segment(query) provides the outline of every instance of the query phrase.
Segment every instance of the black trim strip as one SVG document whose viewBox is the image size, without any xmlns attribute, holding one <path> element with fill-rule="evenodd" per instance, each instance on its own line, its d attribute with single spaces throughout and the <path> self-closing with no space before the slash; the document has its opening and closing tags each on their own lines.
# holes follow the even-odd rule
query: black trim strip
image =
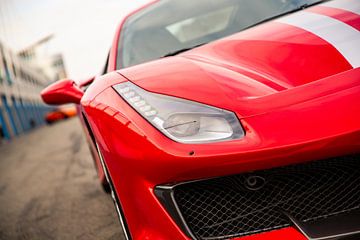
<svg viewBox="0 0 360 240">
<path fill-rule="evenodd" d="M 94 145 L 96 145 L 96 143 L 95 138 L 89 123 L 84 113 L 85 112 L 82 112 L 82 116 L 84 120 L 85 124 L 91 139 Z"/>
<path fill-rule="evenodd" d="M 183 232 L 189 237 L 192 239 L 196 239 L 187 225 L 177 205 L 174 197 L 174 193 L 173 189 L 176 185 L 172 186 L 157 186 L 155 187 L 154 192 L 157 197 L 164 207 L 168 212 L 172 218 Z"/>
<path fill-rule="evenodd" d="M 131 240 L 131 234 L 127 224 L 126 221 L 124 213 L 119 199 L 115 189 L 112 182 L 111 178 L 108 172 L 102 155 L 99 148 L 98 144 L 96 142 L 96 147 L 98 152 L 106 179 L 108 182 L 110 186 L 111 192 L 111 196 L 115 203 L 116 200 L 116 202 L 115 207 L 118 214 L 119 220 L 123 230 L 124 235 L 126 239 L 127 240 Z"/>
<path fill-rule="evenodd" d="M 298 221 L 293 217 L 286 213 L 284 213 L 291 221 L 302 234 L 310 240 L 341 240 L 360 239 L 360 209 L 338 215 L 314 221 L 304 222 Z"/>
</svg>

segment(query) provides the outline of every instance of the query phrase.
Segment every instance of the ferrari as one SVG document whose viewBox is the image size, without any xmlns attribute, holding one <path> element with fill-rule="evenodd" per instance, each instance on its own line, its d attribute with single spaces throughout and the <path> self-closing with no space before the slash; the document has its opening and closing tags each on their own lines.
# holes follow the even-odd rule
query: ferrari
<svg viewBox="0 0 360 240">
<path fill-rule="evenodd" d="M 159 0 L 150 3 L 125 17 L 117 29 L 104 71 L 94 78 L 84 81 L 64 79 L 49 86 L 40 93 L 47 104 L 75 103 L 91 149 L 100 181 L 110 191 L 126 239 L 199 240 L 227 239 L 256 240 L 293 240 L 360 239 L 360 4 L 360 0 Z"/>
<path fill-rule="evenodd" d="M 62 106 L 58 107 L 52 111 L 49 112 L 45 114 L 44 118 L 47 123 L 48 124 L 52 124 L 56 122 L 61 120 L 70 118 L 77 115 L 77 111 L 76 107 L 72 105 L 67 105 L 69 106 Z"/>
</svg>

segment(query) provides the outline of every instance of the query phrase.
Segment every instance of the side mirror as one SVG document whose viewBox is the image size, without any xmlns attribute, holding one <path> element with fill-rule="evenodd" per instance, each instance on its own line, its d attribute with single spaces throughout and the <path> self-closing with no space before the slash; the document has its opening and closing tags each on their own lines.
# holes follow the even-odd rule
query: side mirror
<svg viewBox="0 0 360 240">
<path fill-rule="evenodd" d="M 51 105 L 59 105 L 63 104 L 72 103 L 79 104 L 82 97 L 84 93 L 76 84 L 73 80 L 68 79 L 64 79 L 54 83 L 47 87 L 41 92 L 41 96 L 44 102 Z"/>
</svg>

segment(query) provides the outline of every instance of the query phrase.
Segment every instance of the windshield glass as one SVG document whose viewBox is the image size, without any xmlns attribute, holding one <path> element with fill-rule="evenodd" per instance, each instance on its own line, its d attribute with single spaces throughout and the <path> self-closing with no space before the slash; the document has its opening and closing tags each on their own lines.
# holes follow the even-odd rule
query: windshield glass
<svg viewBox="0 0 360 240">
<path fill-rule="evenodd" d="M 316 0 L 163 0 L 128 18 L 125 23 L 122 30 L 118 48 L 117 63 L 117 69 L 132 66 L 159 58 L 173 52 L 213 41 L 238 32 L 264 20 L 298 9 L 304 5 L 310 5 L 322 1 Z"/>
</svg>

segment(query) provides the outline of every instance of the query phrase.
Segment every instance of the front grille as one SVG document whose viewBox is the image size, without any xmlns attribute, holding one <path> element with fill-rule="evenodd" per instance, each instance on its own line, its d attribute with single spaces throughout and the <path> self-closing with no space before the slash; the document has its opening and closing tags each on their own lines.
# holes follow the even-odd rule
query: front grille
<svg viewBox="0 0 360 240">
<path fill-rule="evenodd" d="M 174 198 L 187 225 L 194 236 L 199 239 L 222 239 L 247 235 L 285 227 L 292 224 L 283 212 L 290 215 L 299 221 L 307 222 L 333 215 L 349 212 L 360 207 L 360 156 L 346 156 L 296 165 L 213 179 L 187 183 L 174 187 Z"/>
</svg>

